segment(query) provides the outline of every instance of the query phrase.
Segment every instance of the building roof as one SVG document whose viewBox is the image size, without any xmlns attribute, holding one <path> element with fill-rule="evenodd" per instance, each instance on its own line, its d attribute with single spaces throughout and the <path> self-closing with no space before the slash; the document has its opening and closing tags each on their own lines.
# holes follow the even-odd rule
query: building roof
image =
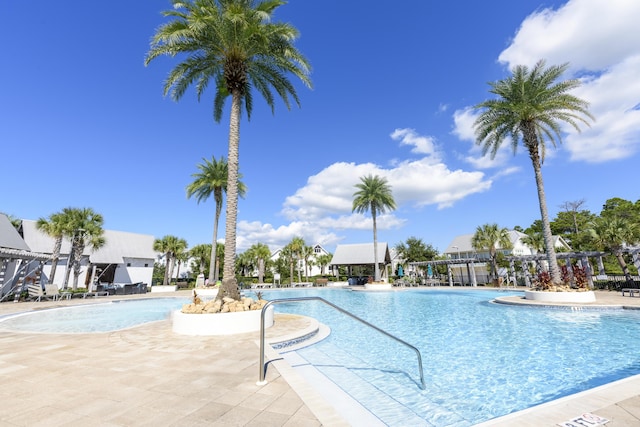
<svg viewBox="0 0 640 427">
<path fill-rule="evenodd" d="M 118 264 L 124 262 L 123 258 L 127 258 L 156 259 L 157 252 L 153 250 L 154 236 L 134 233 L 110 230 L 104 230 L 105 245 L 101 248 L 94 251 L 90 248 L 85 248 L 83 255 L 89 256 L 91 262 L 98 264 Z M 24 239 L 32 250 L 44 253 L 52 253 L 55 241 L 56 240 L 40 231 L 36 227 L 36 222 L 31 220 L 22 220 Z M 71 247 L 71 243 L 68 238 L 64 238 L 62 243 L 61 254 L 68 255 Z"/>
<path fill-rule="evenodd" d="M 331 261 L 330 265 L 372 265 L 375 263 L 374 258 L 373 243 L 365 243 L 363 244 L 356 244 L 338 245 Z M 378 242 L 377 249 L 378 263 L 387 264 L 391 262 L 390 254 L 387 243 L 382 243 Z"/>
<path fill-rule="evenodd" d="M 6 215 L 0 213 L 0 248 L 4 248 L 8 249 L 28 251 L 30 250 L 30 248 L 20 235 Z"/>
</svg>

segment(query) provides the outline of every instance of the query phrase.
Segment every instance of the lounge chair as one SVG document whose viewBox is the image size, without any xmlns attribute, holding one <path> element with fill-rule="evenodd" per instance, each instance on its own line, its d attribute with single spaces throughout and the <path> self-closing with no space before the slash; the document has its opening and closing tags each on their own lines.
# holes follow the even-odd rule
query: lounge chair
<svg viewBox="0 0 640 427">
<path fill-rule="evenodd" d="M 44 299 L 52 299 L 52 297 L 47 296 L 40 285 L 38 284 L 31 284 L 27 286 L 29 295 L 29 300 L 34 301 L 41 301 Z"/>
<path fill-rule="evenodd" d="M 92 291 L 94 292 L 89 292 L 83 293 L 83 298 L 92 297 L 109 296 L 109 292 L 107 291 Z"/>
<path fill-rule="evenodd" d="M 67 299 L 71 299 L 73 293 L 66 291 L 61 292 L 57 285 L 53 284 L 45 284 L 45 293 L 47 297 L 51 297 L 54 301 L 63 299 L 63 298 Z"/>
</svg>

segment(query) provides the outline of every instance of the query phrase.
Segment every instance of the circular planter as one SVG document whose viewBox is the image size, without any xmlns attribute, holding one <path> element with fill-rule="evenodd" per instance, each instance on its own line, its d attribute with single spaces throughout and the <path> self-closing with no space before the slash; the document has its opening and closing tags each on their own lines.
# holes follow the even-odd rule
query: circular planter
<svg viewBox="0 0 640 427">
<path fill-rule="evenodd" d="M 387 290 L 391 290 L 393 286 L 389 283 L 368 283 L 366 284 L 365 285 L 365 290 L 372 290 L 377 291 L 381 290 L 382 291 Z"/>
<path fill-rule="evenodd" d="M 213 298 L 217 296 L 219 290 L 216 286 L 215 288 L 195 288 L 195 291 L 198 296 L 202 297 Z"/>
<path fill-rule="evenodd" d="M 203 336 L 231 335 L 236 334 L 259 331 L 260 327 L 262 310 L 255 310 L 240 312 L 205 314 L 186 314 L 177 309 L 172 314 L 173 332 L 184 335 Z M 273 326 L 273 307 L 268 307 L 265 316 L 265 328 Z"/>
<path fill-rule="evenodd" d="M 577 292 L 555 292 L 533 291 L 525 290 L 525 299 L 536 301 L 558 303 L 588 303 L 596 301 L 595 293 L 593 291 Z"/>
</svg>

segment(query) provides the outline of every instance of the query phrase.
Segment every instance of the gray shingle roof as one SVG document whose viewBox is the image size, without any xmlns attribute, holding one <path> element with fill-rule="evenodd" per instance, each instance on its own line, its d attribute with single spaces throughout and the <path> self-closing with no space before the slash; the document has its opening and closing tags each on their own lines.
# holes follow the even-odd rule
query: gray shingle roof
<svg viewBox="0 0 640 427">
<path fill-rule="evenodd" d="M 29 251 L 31 249 L 27 244 L 22 238 L 18 232 L 13 226 L 7 216 L 3 214 L 0 214 L 0 248 L 5 248 L 9 249 Z"/>
<path fill-rule="evenodd" d="M 356 244 L 338 245 L 332 259 L 330 265 L 365 265 L 374 264 L 374 260 L 373 243 L 366 243 L 364 244 Z M 382 243 L 378 242 L 377 251 L 378 259 L 378 263 L 387 264 L 391 263 L 391 259 L 387 243 Z"/>
<path fill-rule="evenodd" d="M 153 249 L 154 236 L 141 234 L 109 230 L 105 230 L 103 236 L 106 241 L 105 246 L 93 252 L 90 248 L 85 248 L 84 255 L 90 256 L 90 262 L 99 264 L 123 263 L 123 257 L 130 258 L 152 259 L 155 260 L 157 254 Z M 36 222 L 31 220 L 23 220 L 23 227 L 24 239 L 32 250 L 44 253 L 52 253 L 55 242 L 53 238 L 36 229 Z M 71 245 L 69 240 L 65 238 L 62 243 L 61 254 L 68 254 L 70 250 Z"/>
</svg>

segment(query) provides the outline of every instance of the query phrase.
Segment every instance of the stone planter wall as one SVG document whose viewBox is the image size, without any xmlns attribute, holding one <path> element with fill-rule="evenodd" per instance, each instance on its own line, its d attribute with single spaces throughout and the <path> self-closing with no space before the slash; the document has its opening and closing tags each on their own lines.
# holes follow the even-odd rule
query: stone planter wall
<svg viewBox="0 0 640 427">
<path fill-rule="evenodd" d="M 561 303 L 587 303 L 596 301 L 595 293 L 593 291 L 577 292 L 553 292 L 535 291 L 525 290 L 525 299 L 529 300 L 546 302 Z"/>
<path fill-rule="evenodd" d="M 260 330 L 261 314 L 262 310 L 255 310 L 240 312 L 205 314 L 186 314 L 177 309 L 172 314 L 173 332 L 184 335 L 207 336 L 230 335 L 249 332 L 255 332 Z M 272 327 L 274 318 L 273 307 L 268 307 L 265 316 L 265 328 Z"/>
</svg>

